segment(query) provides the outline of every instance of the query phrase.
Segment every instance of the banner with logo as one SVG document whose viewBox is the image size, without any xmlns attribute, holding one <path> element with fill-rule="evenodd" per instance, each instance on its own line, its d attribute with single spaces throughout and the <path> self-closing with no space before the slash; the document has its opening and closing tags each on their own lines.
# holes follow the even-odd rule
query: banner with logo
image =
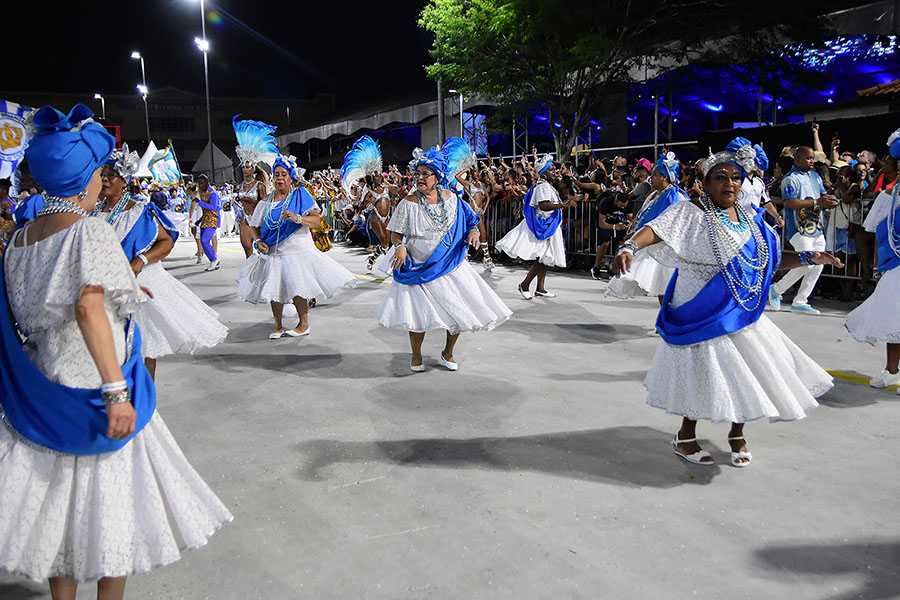
<svg viewBox="0 0 900 600">
<path fill-rule="evenodd" d="M 180 183 L 182 176 L 180 168 L 175 155 L 171 140 L 169 140 L 166 148 L 157 152 L 151 160 L 149 164 L 149 169 L 153 177 L 155 183 L 163 185 L 172 185 Z"/>
<path fill-rule="evenodd" d="M 23 156 L 29 140 L 29 131 L 25 124 L 33 109 L 29 107 L 8 101 L 0 100 L 0 178 L 10 178 Z"/>
</svg>

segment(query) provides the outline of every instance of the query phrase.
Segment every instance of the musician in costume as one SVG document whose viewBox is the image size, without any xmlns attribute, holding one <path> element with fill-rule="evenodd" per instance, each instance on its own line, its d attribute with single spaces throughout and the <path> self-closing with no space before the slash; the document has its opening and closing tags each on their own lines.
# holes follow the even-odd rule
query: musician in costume
<svg viewBox="0 0 900 600">
<path fill-rule="evenodd" d="M 245 258 L 249 258 L 253 252 L 249 220 L 258 204 L 268 196 L 268 175 L 261 165 L 270 164 L 279 153 L 273 134 L 277 128 L 258 121 L 246 120 L 239 121 L 237 114 L 233 119 L 233 126 L 238 144 L 235 149 L 237 156 L 241 163 L 243 179 L 234 189 L 234 199 L 241 203 L 242 215 L 240 227 L 240 241 L 245 253 Z"/>
<path fill-rule="evenodd" d="M 752 459 L 743 434 L 744 423 L 761 418 L 789 420 L 803 418 L 817 403 L 815 399 L 833 386 L 832 378 L 798 347 L 763 314 L 774 271 L 814 264 L 841 264 L 836 258 L 823 252 L 781 253 L 777 234 L 765 223 L 761 212 L 751 212 L 737 202 L 741 183 L 753 165 L 754 151 L 748 144 L 735 152 L 723 151 L 705 161 L 704 196 L 697 200 L 675 203 L 624 243 L 616 258 L 616 272 L 628 272 L 638 251 L 647 252 L 661 264 L 677 269 L 668 285 L 657 321 L 657 329 L 663 339 L 644 382 L 650 405 L 683 417 L 682 425 L 672 442 L 674 452 L 689 463 L 713 465 L 713 457 L 696 443 L 696 422 L 700 419 L 732 423 L 727 439 L 731 449 L 730 464 L 745 468 Z"/>
<path fill-rule="evenodd" d="M 870 380 L 870 386 L 880 388 L 900 384 L 900 267 L 900 198 L 898 194 L 900 187 L 895 185 L 892 190 L 882 191 L 876 198 L 864 223 L 865 230 L 875 233 L 877 244 L 878 270 L 881 275 L 874 292 L 859 306 L 848 315 L 846 325 L 849 332 L 858 342 L 886 343 L 887 356 L 885 368 Z M 888 138 L 889 153 L 893 158 L 900 159 L 900 128 Z"/>
<path fill-rule="evenodd" d="M 794 250 L 799 251 L 823 252 L 826 247 L 824 232 L 823 208 L 832 208 L 838 204 L 835 198 L 827 193 L 821 179 L 814 169 L 814 152 L 810 147 L 802 146 L 794 153 L 794 168 L 782 179 L 781 188 L 785 217 L 785 234 Z M 792 313 L 819 314 L 819 311 L 809 305 L 808 300 L 823 269 L 822 265 L 812 265 L 803 267 L 785 275 L 781 280 L 771 287 L 769 303 L 776 310 L 781 310 L 782 295 L 800 280 L 800 284 L 791 306 Z"/>
<path fill-rule="evenodd" d="M 476 226 L 479 219 L 459 195 L 450 190 L 450 181 L 458 172 L 459 156 L 448 156 L 438 147 L 427 151 L 417 150 L 415 154 L 415 191 L 399 202 L 388 227 L 392 234 L 393 248 L 378 266 L 383 270 L 390 269 L 393 275 L 391 287 L 375 314 L 380 326 L 408 330 L 412 356 L 409 368 L 414 372 L 425 371 L 421 348 L 427 330 L 442 329 L 446 331 L 446 340 L 438 361 L 447 369 L 455 372 L 459 367 L 453 352 L 462 331 L 490 330 L 507 320 L 513 313 L 465 260 L 469 245 L 478 245 L 479 233 Z M 449 147 L 460 149 L 454 141 Z"/>
<path fill-rule="evenodd" d="M 227 328 L 218 321 L 218 315 L 189 289 L 165 270 L 161 262 L 172 250 L 179 234 L 176 228 L 162 210 L 152 203 L 128 193 L 126 189 L 138 167 L 139 157 L 136 152 L 129 152 L 127 144 L 123 144 L 122 150 L 113 152 L 108 162 L 101 171 L 102 183 L 101 198 L 92 214 L 110 224 L 116 232 L 139 284 L 149 290 L 154 295 L 136 314 L 135 320 L 142 332 L 143 340 L 142 349 L 148 371 L 155 377 L 156 359 L 175 353 L 190 353 L 222 343 L 227 335 Z"/>
<path fill-rule="evenodd" d="M 640 210 L 633 220 L 626 233 L 626 241 L 644 226 L 663 213 L 668 207 L 677 202 L 689 200 L 688 196 L 680 187 L 680 166 L 673 153 L 670 152 L 659 158 L 651 172 L 649 180 L 651 189 Z M 652 258 L 649 253 L 643 252 L 636 255 L 629 271 L 610 281 L 605 295 L 621 298 L 631 298 L 638 294 L 645 294 L 658 297 L 661 301 L 673 272 L 673 268 L 664 266 Z"/>
<path fill-rule="evenodd" d="M 563 235 L 560 226 L 562 220 L 561 209 L 576 206 L 575 201 L 563 202 L 548 178 L 555 178 L 556 174 L 551 155 L 546 155 L 534 164 L 539 178 L 528 191 L 523 202 L 524 219 L 496 244 L 496 248 L 505 252 L 509 257 L 535 261 L 524 279 L 517 288 L 524 299 L 531 300 L 534 296 L 552 298 L 557 295 L 546 290 L 545 281 L 548 266 L 566 267 L 566 259 Z M 531 281 L 537 279 L 536 291 L 532 294 L 530 290 Z"/>
<path fill-rule="evenodd" d="M 148 298 L 139 286 L 114 230 L 101 219 L 85 218 L 94 209 L 102 184 L 99 170 L 113 151 L 114 139 L 92 120 L 89 108 L 78 104 L 67 116 L 45 105 L 34 116 L 35 133 L 26 152 L 33 176 L 49 195 L 36 217 L 14 234 L 0 269 L 0 406 L 3 414 L 0 433 L 0 568 L 37 581 L 48 578 L 53 598 L 75 598 L 77 583 L 98 580 L 98 598 L 122 598 L 127 576 L 166 565 L 180 558 L 180 549 L 200 547 L 231 515 L 185 459 L 156 409 L 155 387 L 141 359 L 141 334 L 132 317 Z"/>
<path fill-rule="evenodd" d="M 245 262 L 239 274 L 237 297 L 252 303 L 269 303 L 273 314 L 275 328 L 268 338 L 277 339 L 285 335 L 293 337 L 309 335 L 308 299 L 329 298 L 342 287 L 352 287 L 356 282 L 354 275 L 333 259 L 316 248 L 310 232 L 320 225 L 321 219 L 316 202 L 303 185 L 293 186 L 294 181 L 300 178 L 292 157 L 279 156 L 274 164 L 273 173 L 274 188 L 265 201 L 257 206 L 249 223 L 253 240 L 252 245 L 256 253 Z M 292 303 L 300 317 L 296 328 L 284 330 L 282 320 L 285 303 Z"/>
<path fill-rule="evenodd" d="M 359 205 L 364 212 L 368 231 L 374 233 L 378 243 L 374 252 L 367 258 L 367 270 L 371 271 L 378 257 L 386 254 L 390 246 L 390 233 L 387 228 L 393 202 L 400 194 L 399 188 L 385 183 L 382 171 L 383 165 L 380 147 L 370 136 L 362 136 L 346 155 L 341 170 L 342 186 L 348 197 L 352 197 L 352 186 L 359 178 L 364 178 L 365 183 Z"/>
<path fill-rule="evenodd" d="M 193 203 L 202 211 L 199 226 L 200 235 L 199 239 L 203 251 L 210 263 L 205 270 L 210 271 L 218 270 L 220 266 L 216 249 L 217 233 L 220 220 L 221 200 L 219 195 L 210 184 L 209 177 L 205 174 L 200 174 L 197 179 L 198 187 L 192 198 Z"/>
</svg>

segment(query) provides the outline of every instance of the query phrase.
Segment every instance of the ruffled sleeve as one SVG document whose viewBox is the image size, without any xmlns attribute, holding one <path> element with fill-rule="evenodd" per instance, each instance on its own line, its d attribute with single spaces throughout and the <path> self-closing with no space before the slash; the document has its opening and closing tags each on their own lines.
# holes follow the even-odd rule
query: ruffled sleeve
<svg viewBox="0 0 900 600">
<path fill-rule="evenodd" d="M 675 202 L 654 219 L 647 224 L 662 241 L 638 252 L 647 251 L 656 261 L 665 266 L 676 268 L 685 262 L 705 262 L 701 250 L 708 241 L 699 237 L 706 234 L 702 221 L 705 213 L 691 202 Z"/>
<path fill-rule="evenodd" d="M 387 229 L 390 231 L 403 235 L 407 235 L 412 233 L 410 223 L 410 211 L 413 204 L 405 198 L 399 202 L 389 223 Z"/>
<path fill-rule="evenodd" d="M 531 197 L 530 204 L 538 209 L 541 202 L 549 202 L 555 204 L 560 204 L 561 202 L 560 197 L 552 185 L 545 181 L 542 181 L 536 185 Z"/>
<path fill-rule="evenodd" d="M 73 315 L 73 306 L 80 297 L 85 286 L 98 286 L 104 288 L 104 303 L 123 319 L 131 314 L 148 298 L 138 285 L 130 265 L 111 226 L 99 219 L 85 218 L 74 223 L 66 234 L 56 256 L 42 257 L 55 263 L 50 270 L 44 301 L 49 310 L 65 317 Z"/>
<path fill-rule="evenodd" d="M 882 191 L 876 198 L 863 224 L 864 229 L 869 232 L 875 232 L 879 224 L 888 217 L 892 201 L 892 194 L 889 192 Z"/>
</svg>

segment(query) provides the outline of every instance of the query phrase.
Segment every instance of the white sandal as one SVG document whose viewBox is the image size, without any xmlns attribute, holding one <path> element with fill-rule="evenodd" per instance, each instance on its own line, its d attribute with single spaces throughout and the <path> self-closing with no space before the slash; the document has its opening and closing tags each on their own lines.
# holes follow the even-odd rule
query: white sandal
<svg viewBox="0 0 900 600">
<path fill-rule="evenodd" d="M 679 439 L 677 433 L 672 441 L 673 450 L 676 455 L 693 464 L 695 464 L 707 466 L 716 464 L 713 460 L 705 461 L 702 459 L 707 458 L 712 458 L 708 451 L 702 450 L 691 454 L 686 454 L 678 450 L 678 445 L 687 443 L 696 442 L 696 438 L 686 439 Z"/>
<path fill-rule="evenodd" d="M 743 468 L 749 466 L 752 460 L 752 454 L 749 452 L 731 452 L 730 461 L 733 467 Z M 729 442 L 734 441 L 745 440 L 744 436 L 727 437 Z M 737 462 L 742 459 L 746 459 L 746 462 Z"/>
</svg>

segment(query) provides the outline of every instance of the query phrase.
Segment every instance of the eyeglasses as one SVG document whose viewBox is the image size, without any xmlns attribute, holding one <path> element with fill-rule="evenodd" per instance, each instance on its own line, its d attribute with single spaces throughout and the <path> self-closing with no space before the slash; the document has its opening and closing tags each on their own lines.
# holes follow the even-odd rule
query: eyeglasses
<svg viewBox="0 0 900 600">
<path fill-rule="evenodd" d="M 430 172 L 416 172 L 415 176 L 418 180 L 418 178 L 426 179 L 430 177 L 434 176 L 434 174 Z"/>
</svg>

